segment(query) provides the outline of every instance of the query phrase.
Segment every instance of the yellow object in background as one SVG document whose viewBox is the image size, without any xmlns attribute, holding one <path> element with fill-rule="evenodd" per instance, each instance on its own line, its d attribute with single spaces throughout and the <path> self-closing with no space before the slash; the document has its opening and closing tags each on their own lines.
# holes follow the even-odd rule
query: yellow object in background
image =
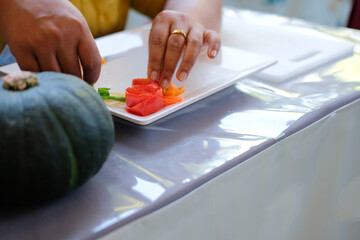
<svg viewBox="0 0 360 240">
<path fill-rule="evenodd" d="M 140 12 L 151 17 L 153 17 L 159 12 L 163 9 L 166 0 L 97 0 L 70 0 L 81 12 L 84 16 L 87 21 L 91 31 L 94 37 L 98 37 L 119 31 L 123 30 L 125 26 L 128 12 L 131 7 Z"/>
</svg>

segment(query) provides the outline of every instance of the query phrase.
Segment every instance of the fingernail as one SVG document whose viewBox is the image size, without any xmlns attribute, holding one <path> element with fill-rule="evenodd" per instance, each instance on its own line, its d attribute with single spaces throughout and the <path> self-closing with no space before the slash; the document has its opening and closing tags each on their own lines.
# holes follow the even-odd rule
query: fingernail
<svg viewBox="0 0 360 240">
<path fill-rule="evenodd" d="M 165 78 L 165 79 L 162 80 L 161 85 L 163 88 L 167 89 L 168 88 L 170 83 L 169 84 L 169 80 Z"/>
<path fill-rule="evenodd" d="M 187 73 L 184 71 L 182 71 L 179 75 L 179 80 L 181 81 L 185 81 L 187 78 Z"/>
<path fill-rule="evenodd" d="M 157 72 L 156 71 L 152 71 L 150 77 L 151 80 L 157 80 Z"/>
<path fill-rule="evenodd" d="M 217 50 L 212 50 L 211 52 L 211 56 L 214 57 L 217 55 Z"/>
</svg>

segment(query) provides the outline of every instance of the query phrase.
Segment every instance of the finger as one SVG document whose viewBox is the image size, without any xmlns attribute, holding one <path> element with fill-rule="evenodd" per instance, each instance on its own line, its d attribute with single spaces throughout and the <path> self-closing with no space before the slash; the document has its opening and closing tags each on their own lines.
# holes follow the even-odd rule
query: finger
<svg viewBox="0 0 360 240">
<path fill-rule="evenodd" d="M 185 39 L 183 35 L 179 34 L 171 34 L 168 38 L 163 64 L 163 68 L 162 69 L 159 83 L 163 88 L 167 88 L 169 85 L 176 68 L 178 62 L 180 58 L 185 45 Z"/>
<path fill-rule="evenodd" d="M 64 50 L 58 52 L 58 58 L 61 70 L 64 73 L 70 74 L 78 77 L 81 78 L 81 69 L 80 65 L 79 60 L 76 49 L 70 50 L 65 51 L 65 48 Z"/>
<path fill-rule="evenodd" d="M 167 45 L 169 31 L 170 27 L 169 23 L 164 21 L 159 23 L 155 22 L 154 23 L 150 33 L 149 42 L 149 55 L 147 75 L 152 80 L 159 80 L 161 70 L 166 47 Z"/>
<path fill-rule="evenodd" d="M 38 52 L 37 54 L 36 52 L 36 57 L 39 64 L 40 71 L 46 71 L 61 72 L 61 70 L 55 53 Z"/>
<path fill-rule="evenodd" d="M 208 46 L 207 54 L 209 58 L 215 58 L 219 52 L 221 44 L 221 40 L 220 37 L 216 31 L 212 30 L 207 30 L 204 34 L 204 44 Z"/>
<path fill-rule="evenodd" d="M 200 53 L 203 45 L 203 35 L 204 31 L 202 29 L 196 28 L 192 28 L 187 38 L 186 48 L 183 59 L 177 72 L 177 79 L 181 81 L 185 81 L 187 78 Z"/>
<path fill-rule="evenodd" d="M 101 57 L 98 49 L 93 38 L 93 37 L 88 35 L 87 37 L 82 38 L 78 45 L 78 53 L 81 64 L 83 68 L 83 79 L 88 83 L 91 85 L 95 84 L 95 83 L 98 79 L 100 75 L 101 67 Z"/>
<path fill-rule="evenodd" d="M 14 56 L 21 70 L 26 71 L 36 72 L 40 72 L 40 68 L 36 58 L 34 54 L 32 54 L 32 52 L 25 51 L 20 54 L 21 55 L 15 53 L 14 51 Z"/>
</svg>

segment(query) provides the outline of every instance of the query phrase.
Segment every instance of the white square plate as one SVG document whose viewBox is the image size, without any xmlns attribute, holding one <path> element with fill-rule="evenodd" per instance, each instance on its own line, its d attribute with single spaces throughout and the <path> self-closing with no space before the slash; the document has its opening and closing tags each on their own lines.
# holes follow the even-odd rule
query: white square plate
<svg viewBox="0 0 360 240">
<path fill-rule="evenodd" d="M 221 50 L 216 59 L 210 60 L 205 56 L 201 56 L 185 82 L 179 82 L 174 76 L 172 80 L 177 86 L 184 86 L 186 91 L 182 96 L 185 100 L 173 105 L 169 105 L 157 112 L 145 117 L 133 115 L 125 110 L 125 104 L 117 104 L 113 102 L 106 102 L 111 113 L 116 116 L 140 125 L 147 125 L 159 119 L 217 92 L 233 84 L 240 79 L 265 68 L 275 63 L 274 59 L 230 47 L 222 46 Z M 125 93 L 125 89 L 130 86 L 133 78 L 146 78 L 147 61 L 148 57 L 147 52 L 147 47 L 145 45 L 130 50 L 106 62 L 103 66 L 100 78 L 95 85 L 96 89 L 100 87 L 109 87 L 111 93 Z"/>
</svg>

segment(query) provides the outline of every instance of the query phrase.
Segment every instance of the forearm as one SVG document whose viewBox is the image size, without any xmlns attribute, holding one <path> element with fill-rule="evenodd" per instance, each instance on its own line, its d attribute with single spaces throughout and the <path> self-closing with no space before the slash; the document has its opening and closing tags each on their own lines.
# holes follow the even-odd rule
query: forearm
<svg viewBox="0 0 360 240">
<path fill-rule="evenodd" d="M 210 29 L 218 31 L 220 27 L 221 17 L 222 0 L 184 0 L 180 1 L 176 0 L 168 0 L 164 8 L 167 10 L 173 10 L 182 12 L 187 14 L 196 21 L 203 25 L 206 29 Z"/>
</svg>

